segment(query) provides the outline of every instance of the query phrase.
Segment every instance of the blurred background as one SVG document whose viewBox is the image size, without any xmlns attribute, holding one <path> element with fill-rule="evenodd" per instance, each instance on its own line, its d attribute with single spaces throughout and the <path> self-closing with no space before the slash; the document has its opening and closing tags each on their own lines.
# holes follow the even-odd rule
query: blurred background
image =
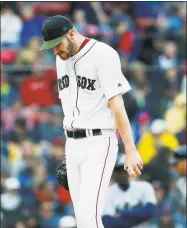
<svg viewBox="0 0 187 228">
<path fill-rule="evenodd" d="M 186 46 L 186 2 L 56 2 L 2 2 L 1 3 L 1 50 L 0 54 L 1 68 L 1 180 L 0 184 L 1 196 L 1 224 L 3 228 L 75 228 L 74 214 L 69 193 L 56 184 L 55 171 L 57 166 L 64 157 L 65 135 L 62 127 L 63 113 L 57 91 L 55 64 L 55 57 L 51 51 L 39 52 L 42 41 L 41 26 L 47 17 L 58 14 L 68 16 L 74 23 L 76 29 L 83 35 L 100 40 L 112 46 L 120 55 L 122 66 L 122 71 L 130 83 L 132 90 L 123 97 L 131 123 L 134 139 L 138 150 L 142 156 L 145 167 L 141 179 L 152 184 L 159 204 L 165 208 L 164 216 L 160 216 L 154 220 L 154 227 L 182 228 L 186 226 L 186 208 L 184 204 L 185 194 L 185 181 L 180 187 L 182 194 L 181 198 L 175 193 L 178 189 L 178 180 L 187 175 L 184 171 L 180 172 L 169 165 L 168 161 L 175 149 L 182 145 L 186 145 L 186 79 L 187 69 Z M 123 153 L 124 149 L 119 134 L 117 133 L 119 140 L 119 153 Z"/>
</svg>

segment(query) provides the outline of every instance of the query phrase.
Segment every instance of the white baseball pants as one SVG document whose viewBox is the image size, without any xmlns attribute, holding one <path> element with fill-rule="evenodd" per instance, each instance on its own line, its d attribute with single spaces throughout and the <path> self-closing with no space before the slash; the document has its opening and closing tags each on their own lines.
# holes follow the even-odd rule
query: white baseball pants
<svg viewBox="0 0 187 228">
<path fill-rule="evenodd" d="M 110 135 L 92 136 L 87 138 L 79 139 L 73 139 L 67 138 L 66 145 L 66 160 L 68 180 L 69 187 L 75 213 L 77 224 L 77 228 L 104 228 L 101 217 L 104 206 L 106 196 L 112 173 L 116 161 L 118 149 L 118 142 L 114 132 Z"/>
</svg>

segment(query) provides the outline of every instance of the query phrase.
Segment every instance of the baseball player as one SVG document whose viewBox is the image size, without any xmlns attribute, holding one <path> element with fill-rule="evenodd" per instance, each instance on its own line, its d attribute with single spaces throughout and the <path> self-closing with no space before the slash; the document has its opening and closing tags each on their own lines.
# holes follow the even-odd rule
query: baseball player
<svg viewBox="0 0 187 228">
<path fill-rule="evenodd" d="M 124 167 L 130 175 L 135 176 L 140 175 L 143 164 L 141 158 L 134 145 L 131 129 L 124 105 L 122 95 L 131 89 L 129 84 L 122 73 L 120 60 L 118 54 L 114 49 L 107 45 L 94 39 L 87 38 L 78 33 L 69 19 L 63 16 L 56 15 L 50 18 L 45 22 L 42 28 L 43 37 L 45 41 L 40 50 L 52 49 L 56 57 L 56 64 L 58 80 L 59 97 L 61 101 L 64 114 L 64 120 L 63 124 L 67 138 L 65 148 L 68 183 L 73 204 L 78 228 L 103 228 L 101 217 L 105 199 L 111 176 L 116 160 L 118 148 L 118 144 L 115 132 L 118 129 L 125 145 L 127 155 L 124 163 Z"/>
<path fill-rule="evenodd" d="M 119 158 L 114 169 L 113 178 L 116 183 L 112 184 L 109 188 L 108 195 L 106 201 L 105 208 L 103 214 L 103 222 L 106 228 L 120 228 L 139 227 L 143 228 L 150 227 L 150 224 L 144 223 L 148 220 L 154 217 L 156 208 L 157 208 L 156 203 L 156 198 L 154 190 L 151 184 L 145 181 L 134 180 L 130 180 L 128 175 L 126 171 L 125 172 L 123 168 L 124 162 L 124 155 L 118 157 Z"/>
</svg>

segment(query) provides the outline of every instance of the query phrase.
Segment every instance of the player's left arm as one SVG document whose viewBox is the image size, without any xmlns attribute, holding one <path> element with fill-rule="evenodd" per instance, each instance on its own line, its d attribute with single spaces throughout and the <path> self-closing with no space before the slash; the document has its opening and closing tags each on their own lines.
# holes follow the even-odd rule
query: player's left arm
<svg viewBox="0 0 187 228">
<path fill-rule="evenodd" d="M 115 120 L 117 129 L 118 129 L 122 139 L 125 146 L 125 150 L 126 154 L 124 163 L 124 167 L 130 175 L 134 176 L 138 176 L 141 174 L 141 170 L 143 165 L 142 160 L 139 154 L 136 149 L 133 139 L 131 128 L 127 114 L 125 108 L 122 96 L 122 94 L 127 92 L 131 89 L 129 84 L 122 72 L 120 59 L 118 53 L 114 49 L 110 48 L 105 45 L 101 46 L 102 50 L 98 59 L 98 78 L 106 98 L 108 101 L 110 108 L 113 113 Z"/>
<path fill-rule="evenodd" d="M 143 167 L 142 159 L 136 149 L 133 138 L 131 127 L 124 104 L 124 101 L 121 93 L 109 99 L 109 101 L 108 101 L 113 114 L 115 119 L 116 126 L 121 136 L 123 142 L 125 146 L 126 157 L 125 158 L 125 167 L 128 167 L 128 171 L 130 175 L 134 176 L 138 176 L 141 175 L 141 170 Z"/>
<path fill-rule="evenodd" d="M 136 149 L 133 139 L 131 128 L 128 117 L 126 112 L 122 95 L 127 92 L 131 89 L 129 84 L 122 72 L 120 59 L 118 53 L 114 49 L 103 46 L 104 50 L 100 51 L 100 55 L 98 59 L 99 60 L 98 67 L 98 78 L 105 95 L 115 119 L 116 125 L 125 146 L 125 150 L 126 154 L 124 163 L 124 167 L 130 175 L 134 176 L 138 176 L 141 174 L 141 170 L 143 165 L 142 160 L 139 154 Z"/>
</svg>

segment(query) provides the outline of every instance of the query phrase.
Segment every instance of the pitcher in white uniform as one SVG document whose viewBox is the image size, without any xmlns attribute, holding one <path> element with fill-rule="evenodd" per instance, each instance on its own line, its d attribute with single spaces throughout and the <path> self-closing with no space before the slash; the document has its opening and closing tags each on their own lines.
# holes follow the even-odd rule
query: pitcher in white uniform
<svg viewBox="0 0 187 228">
<path fill-rule="evenodd" d="M 117 128 L 126 147 L 126 159 L 124 162 L 124 168 L 128 171 L 129 175 L 136 176 L 141 174 L 142 165 L 142 160 L 134 145 L 131 129 L 124 105 L 122 94 L 129 91 L 130 87 L 128 82 L 122 73 L 120 60 L 118 54 L 114 49 L 107 45 L 94 39 L 89 39 L 78 33 L 69 19 L 63 16 L 56 15 L 50 18 L 45 22 L 42 28 L 42 32 L 45 40 L 40 50 L 52 49 L 56 57 L 56 64 L 58 80 L 59 97 L 61 101 L 65 117 L 63 123 L 65 131 L 67 137 L 65 150 L 68 180 L 69 188 L 74 208 L 78 228 L 103 228 L 101 217 L 108 188 L 111 176 L 116 160 L 118 149 L 118 142 L 115 133 Z"/>
</svg>

